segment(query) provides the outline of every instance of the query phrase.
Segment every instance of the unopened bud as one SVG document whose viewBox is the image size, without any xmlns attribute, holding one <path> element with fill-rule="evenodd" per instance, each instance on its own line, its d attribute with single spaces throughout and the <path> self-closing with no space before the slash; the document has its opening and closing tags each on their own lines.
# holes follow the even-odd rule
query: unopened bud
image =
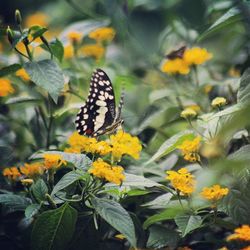
<svg viewBox="0 0 250 250">
<path fill-rule="evenodd" d="M 18 25 L 20 25 L 22 21 L 22 19 L 20 11 L 17 9 L 16 8 L 15 15 L 15 20 Z"/>
<path fill-rule="evenodd" d="M 8 39 L 8 40 L 10 43 L 11 45 L 13 43 L 13 39 L 14 35 L 12 30 L 11 30 L 9 26 L 8 26 L 6 31 Z"/>
</svg>

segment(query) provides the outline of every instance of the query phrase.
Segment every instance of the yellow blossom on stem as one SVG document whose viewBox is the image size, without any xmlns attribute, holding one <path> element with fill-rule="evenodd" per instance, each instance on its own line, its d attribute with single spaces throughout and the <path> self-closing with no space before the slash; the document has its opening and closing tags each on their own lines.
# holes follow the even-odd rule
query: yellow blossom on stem
<svg viewBox="0 0 250 250">
<path fill-rule="evenodd" d="M 15 75 L 19 77 L 23 80 L 26 81 L 30 81 L 30 78 L 28 74 L 25 70 L 25 69 L 22 68 L 22 69 L 17 70 L 15 74 Z"/>
<path fill-rule="evenodd" d="M 5 168 L 3 171 L 3 176 L 7 177 L 10 180 L 16 181 L 21 177 L 21 173 L 19 171 L 17 167 L 11 167 L 9 168 Z"/>
<path fill-rule="evenodd" d="M 10 80 L 5 78 L 0 78 L 0 97 L 4 97 L 14 93 L 15 91 L 15 90 L 11 84 Z"/>
<path fill-rule="evenodd" d="M 138 138 L 127 133 L 121 130 L 119 130 L 115 135 L 111 135 L 110 138 L 110 145 L 112 148 L 111 153 L 115 160 L 120 161 L 121 157 L 126 154 L 134 158 L 135 159 L 139 159 L 140 153 L 142 149 L 141 143 L 140 142 Z"/>
<path fill-rule="evenodd" d="M 99 141 L 101 142 L 97 142 L 94 146 L 93 148 L 95 152 L 96 153 L 102 155 L 106 155 L 110 153 L 112 149 L 108 142 L 104 141 Z"/>
<path fill-rule="evenodd" d="M 33 182 L 33 179 L 22 179 L 21 182 L 24 186 L 28 186 L 33 184 L 34 180 Z"/>
<path fill-rule="evenodd" d="M 248 225 L 242 225 L 242 226 L 235 229 L 233 234 L 232 234 L 227 237 L 227 241 L 237 240 L 244 241 L 250 241 L 250 226 Z"/>
<path fill-rule="evenodd" d="M 229 73 L 228 71 L 229 76 L 234 77 L 240 77 L 241 73 L 239 72 L 241 71 L 233 67 L 231 69 L 230 67 Z"/>
<path fill-rule="evenodd" d="M 204 93 L 209 94 L 211 91 L 213 87 L 214 86 L 207 84 L 209 85 L 205 85 L 204 88 Z"/>
<path fill-rule="evenodd" d="M 190 71 L 189 65 L 182 59 L 178 58 L 174 58 L 176 59 L 170 60 L 165 61 L 161 68 L 162 72 L 169 74 L 180 74 L 185 75 L 189 73 Z"/>
<path fill-rule="evenodd" d="M 80 48 L 82 49 L 80 49 L 83 55 L 87 57 L 93 57 L 97 60 L 100 60 L 103 56 L 105 52 L 105 51 L 104 47 L 98 44 L 88 44 L 90 45 L 86 45 L 82 47 Z"/>
<path fill-rule="evenodd" d="M 200 161 L 200 157 L 198 153 L 200 146 L 201 137 L 199 136 L 198 135 L 195 139 L 191 140 L 186 140 L 180 145 L 176 147 L 179 149 L 180 149 L 185 160 L 189 161 L 190 162 L 195 162 Z"/>
<path fill-rule="evenodd" d="M 105 180 L 109 182 L 116 183 L 114 184 L 120 185 L 125 178 L 125 176 L 123 173 L 124 169 L 120 166 L 113 166 L 111 165 L 99 158 L 97 160 L 93 162 L 92 166 L 89 170 L 88 172 L 98 178 L 104 179 Z"/>
<path fill-rule="evenodd" d="M 166 171 L 167 174 L 166 179 L 171 181 L 171 185 L 178 191 L 182 193 L 181 194 L 185 195 L 189 195 L 193 193 L 195 188 L 195 181 L 194 177 L 191 173 L 190 174 L 186 168 L 182 168 L 177 171 Z"/>
<path fill-rule="evenodd" d="M 74 49 L 72 45 L 73 44 L 69 44 L 65 46 L 64 49 L 64 57 L 65 59 L 69 59 L 73 57 L 74 55 Z"/>
<path fill-rule="evenodd" d="M 73 44 L 76 43 L 80 42 L 83 37 L 83 33 L 75 31 L 70 31 L 72 32 L 69 32 L 67 36 L 68 36 L 69 39 Z"/>
<path fill-rule="evenodd" d="M 44 159 L 44 165 L 45 169 L 49 170 L 50 169 L 56 169 L 62 166 L 62 165 L 66 165 L 67 164 L 66 162 L 61 155 L 57 154 L 45 154 L 43 155 Z"/>
<path fill-rule="evenodd" d="M 96 40 L 97 42 L 108 41 L 112 41 L 115 35 L 115 30 L 113 28 L 107 27 L 101 27 L 103 28 L 99 28 L 89 33 L 89 37 L 92 39 Z"/>
<path fill-rule="evenodd" d="M 193 47 L 193 48 L 186 49 L 183 55 L 183 60 L 189 65 L 198 65 L 202 64 L 212 58 L 213 55 L 206 50 L 207 49 L 197 47 Z"/>
<path fill-rule="evenodd" d="M 203 188 L 201 193 L 200 193 L 202 197 L 206 199 L 215 203 L 226 195 L 228 194 L 229 190 L 228 188 L 221 188 L 220 185 L 214 185 L 211 187 L 207 187 Z"/>
<path fill-rule="evenodd" d="M 41 12 L 37 12 L 29 16 L 25 19 L 25 23 L 26 27 L 28 27 L 36 25 L 45 27 L 48 26 L 49 22 L 48 23 L 49 17 L 49 16 Z"/>
<path fill-rule="evenodd" d="M 227 102 L 225 98 L 223 97 L 217 97 L 213 99 L 211 103 L 212 107 L 214 108 L 218 107 L 219 108 L 225 106 Z"/>
<path fill-rule="evenodd" d="M 20 169 L 21 173 L 27 176 L 27 177 L 34 178 L 38 176 L 43 174 L 44 170 L 43 165 L 41 162 L 36 162 L 34 163 L 28 164 L 24 164 L 24 166 L 20 167 Z"/>
<path fill-rule="evenodd" d="M 180 116 L 186 119 L 188 119 L 193 118 L 197 116 L 197 112 L 194 110 L 190 108 L 188 108 L 184 109 L 181 113 Z"/>
<path fill-rule="evenodd" d="M 196 112 L 197 112 L 201 111 L 201 107 L 199 105 L 195 104 L 191 104 L 191 105 L 186 106 L 186 108 L 189 108 L 195 111 Z"/>
</svg>

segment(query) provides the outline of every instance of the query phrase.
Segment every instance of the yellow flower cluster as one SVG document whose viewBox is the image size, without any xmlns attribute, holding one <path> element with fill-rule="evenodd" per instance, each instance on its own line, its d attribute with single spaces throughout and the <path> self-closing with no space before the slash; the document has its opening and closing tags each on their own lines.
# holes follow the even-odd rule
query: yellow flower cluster
<svg viewBox="0 0 250 250">
<path fill-rule="evenodd" d="M 24 164 L 24 166 L 20 167 L 20 172 L 26 176 L 32 178 L 34 178 L 38 176 L 43 174 L 44 170 L 43 164 L 40 162 L 37 162 L 29 164 Z"/>
<path fill-rule="evenodd" d="M 80 42 L 83 37 L 83 34 L 80 32 L 74 31 L 70 31 L 72 32 L 69 32 L 67 36 L 68 36 L 68 38 L 72 43 L 76 43 Z"/>
<path fill-rule="evenodd" d="M 69 45 L 65 45 L 64 48 L 64 57 L 65 59 L 69 59 L 73 57 L 74 55 L 74 49 L 72 45 L 73 44 L 67 44 Z"/>
<path fill-rule="evenodd" d="M 181 194 L 185 195 L 189 195 L 194 192 L 195 186 L 195 181 L 194 177 L 191 173 L 190 174 L 186 168 L 182 168 L 177 171 L 166 171 L 167 174 L 166 179 L 171 181 L 171 185 L 178 191 L 182 193 Z"/>
<path fill-rule="evenodd" d="M 16 181 L 17 180 L 21 177 L 21 175 L 17 167 L 11 167 L 9 168 L 5 168 L 3 171 L 3 176 L 7 177 L 10 180 Z"/>
<path fill-rule="evenodd" d="M 22 68 L 22 69 L 17 70 L 15 74 L 15 75 L 19 77 L 24 81 L 29 81 L 30 79 L 29 75 L 28 74 L 25 70 L 25 69 Z"/>
<path fill-rule="evenodd" d="M 56 169 L 62 166 L 62 165 L 66 165 L 66 162 L 61 155 L 57 154 L 45 154 L 43 155 L 44 159 L 44 165 L 45 169 L 49 170 L 52 169 Z"/>
<path fill-rule="evenodd" d="M 105 180 L 109 182 L 116 183 L 114 184 L 120 185 L 125 178 L 125 176 L 123 173 L 124 169 L 120 166 L 113 166 L 111 165 L 99 158 L 99 159 L 93 162 L 92 167 L 93 168 L 90 168 L 88 172 L 93 175 L 97 177 Z"/>
<path fill-rule="evenodd" d="M 96 42 L 101 43 L 99 42 L 106 41 L 112 41 L 115 35 L 115 30 L 113 28 L 107 27 L 101 27 L 103 28 L 99 28 L 89 33 L 89 37 L 92 39 L 96 40 Z"/>
<path fill-rule="evenodd" d="M 28 27 L 36 25 L 45 27 L 48 26 L 49 22 L 48 24 L 49 16 L 41 12 L 36 12 L 38 13 L 34 13 L 34 14 L 29 16 L 25 19 L 25 23 L 26 27 Z"/>
<path fill-rule="evenodd" d="M 201 137 L 197 136 L 195 139 L 191 140 L 186 140 L 180 145 L 176 147 L 181 150 L 182 154 L 184 157 L 184 159 L 190 162 L 195 162 L 200 161 L 200 157 L 198 153 L 200 146 Z"/>
<path fill-rule="evenodd" d="M 88 45 L 84 45 L 81 49 L 82 54 L 87 57 L 93 57 L 97 60 L 100 60 L 103 56 L 105 52 L 105 50 L 103 46 L 98 44 L 90 44 Z"/>
<path fill-rule="evenodd" d="M 193 109 L 191 108 L 187 108 L 185 109 L 181 112 L 180 116 L 186 119 L 188 119 L 193 118 L 197 116 L 197 112 Z"/>
<path fill-rule="evenodd" d="M 236 240 L 246 241 L 250 241 L 250 226 L 248 225 L 242 225 L 241 227 L 237 228 L 234 230 L 234 234 L 231 235 L 227 237 L 227 241 Z"/>
<path fill-rule="evenodd" d="M 218 107 L 219 108 L 225 106 L 227 101 L 226 100 L 224 97 L 217 97 L 213 99 L 211 103 L 212 107 L 214 108 Z"/>
<path fill-rule="evenodd" d="M 100 141 L 98 142 L 95 138 L 91 138 L 79 135 L 76 131 L 69 138 L 67 143 L 71 146 L 65 149 L 65 152 L 78 153 L 85 152 L 94 154 L 105 155 L 111 153 L 114 159 L 115 160 L 119 161 L 123 155 L 128 155 L 134 158 L 134 159 L 138 159 L 142 147 L 137 137 L 134 137 L 124 131 L 120 130 L 115 135 L 111 135 L 109 141 Z"/>
<path fill-rule="evenodd" d="M 214 185 L 211 187 L 207 187 L 203 188 L 202 193 L 201 191 L 201 196 L 204 198 L 213 202 L 217 202 L 219 200 L 224 196 L 228 194 L 229 190 L 228 188 L 221 188 L 220 185 Z"/>
<path fill-rule="evenodd" d="M 10 80 L 5 78 L 0 78 L 0 97 L 4 97 L 9 95 L 15 92 L 15 90 L 11 84 Z"/>
<path fill-rule="evenodd" d="M 189 73 L 190 71 L 190 66 L 195 65 L 199 65 L 203 63 L 212 58 L 212 54 L 207 51 L 206 49 L 197 47 L 192 48 L 186 49 L 181 57 L 172 58 L 165 61 L 162 66 L 162 71 L 168 74 L 181 74 L 185 75 Z"/>
</svg>

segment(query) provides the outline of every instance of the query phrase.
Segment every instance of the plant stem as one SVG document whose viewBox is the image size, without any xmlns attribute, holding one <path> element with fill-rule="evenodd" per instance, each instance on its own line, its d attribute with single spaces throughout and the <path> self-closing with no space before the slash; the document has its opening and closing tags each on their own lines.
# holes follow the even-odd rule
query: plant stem
<svg viewBox="0 0 250 250">
<path fill-rule="evenodd" d="M 51 132 L 53 121 L 52 107 L 51 105 L 52 101 L 49 95 L 48 99 L 48 103 L 49 119 L 47 129 L 47 138 L 46 143 L 46 147 L 48 150 L 51 142 L 50 141 Z"/>
</svg>

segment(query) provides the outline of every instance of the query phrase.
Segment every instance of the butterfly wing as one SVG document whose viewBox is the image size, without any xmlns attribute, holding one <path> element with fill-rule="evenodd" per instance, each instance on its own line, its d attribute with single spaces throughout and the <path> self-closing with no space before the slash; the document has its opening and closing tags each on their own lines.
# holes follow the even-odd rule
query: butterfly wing
<svg viewBox="0 0 250 250">
<path fill-rule="evenodd" d="M 115 104 L 115 98 L 113 89 L 112 84 L 109 78 L 105 72 L 101 69 L 97 69 L 92 75 L 90 85 L 90 89 L 89 93 L 88 98 L 85 104 L 80 110 L 75 121 L 77 130 L 79 134 L 90 136 L 97 136 L 102 133 L 105 128 L 113 123 L 116 115 Z"/>
</svg>

